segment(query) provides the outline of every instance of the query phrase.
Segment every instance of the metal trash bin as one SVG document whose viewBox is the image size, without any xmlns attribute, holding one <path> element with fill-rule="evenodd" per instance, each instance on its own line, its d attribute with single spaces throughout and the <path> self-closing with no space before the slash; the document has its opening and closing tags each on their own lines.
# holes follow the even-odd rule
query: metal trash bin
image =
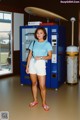
<svg viewBox="0 0 80 120">
<path fill-rule="evenodd" d="M 75 84 L 78 83 L 78 76 L 77 78 L 78 72 L 78 66 L 77 68 L 78 64 L 78 47 L 74 46 L 68 46 L 66 51 L 67 55 L 67 83 L 71 84 Z"/>
</svg>

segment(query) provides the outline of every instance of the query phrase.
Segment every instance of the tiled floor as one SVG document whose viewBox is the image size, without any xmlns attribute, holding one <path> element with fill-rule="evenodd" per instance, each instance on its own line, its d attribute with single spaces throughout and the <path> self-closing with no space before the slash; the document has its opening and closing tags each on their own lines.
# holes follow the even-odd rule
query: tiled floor
<svg viewBox="0 0 80 120">
<path fill-rule="evenodd" d="M 64 84 L 56 91 L 53 89 L 47 89 L 47 102 L 50 107 L 50 110 L 47 112 L 46 112 L 43 110 L 41 101 L 40 92 L 38 88 L 38 98 L 39 104 L 33 108 L 29 108 L 29 104 L 32 100 L 31 86 L 21 86 L 20 83 L 20 77 L 18 76 L 14 76 L 16 77 L 11 77 L 3 79 L 0 79 L 0 112 L 3 111 L 7 111 L 9 112 L 9 116 L 10 120 L 80 120 L 80 82 L 76 85 L 71 86 L 73 85 Z"/>
</svg>

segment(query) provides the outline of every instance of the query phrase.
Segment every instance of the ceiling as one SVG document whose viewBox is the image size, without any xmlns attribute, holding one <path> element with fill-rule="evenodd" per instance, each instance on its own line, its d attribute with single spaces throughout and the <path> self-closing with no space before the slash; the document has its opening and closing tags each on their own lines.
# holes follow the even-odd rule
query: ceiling
<svg viewBox="0 0 80 120">
<path fill-rule="evenodd" d="M 16 9 L 15 8 L 23 10 L 22 11 L 23 13 L 24 8 L 27 6 L 40 6 L 42 2 L 41 1 L 43 0 L 0 0 L 0 9 L 2 9 L 2 5 L 5 9 L 5 7 L 8 8 L 6 7 L 10 8 L 8 7 L 12 8 Z"/>
<path fill-rule="evenodd" d="M 13 11 L 12 9 L 18 9 L 20 11 L 24 12 L 24 9 L 25 7 L 39 7 L 39 8 L 46 9 L 46 10 L 50 10 L 51 11 L 51 8 L 53 8 L 54 5 L 56 5 L 56 8 L 59 5 L 59 1 L 58 0 L 55 0 L 53 1 L 53 0 L 50 1 L 50 0 L 1 0 L 1 2 L 0 2 L 0 9 L 2 9 L 4 7 L 4 8 L 7 8 L 8 10 L 11 9 Z M 53 5 L 53 4 L 55 4 Z M 4 6 L 2 7 L 2 6 Z M 55 8 L 55 7 L 54 8 Z"/>
<path fill-rule="evenodd" d="M 23 6 L 33 4 L 35 5 L 39 5 L 43 4 L 43 0 L 12 0 L 14 1 L 10 0 L 0 0 L 2 4 L 3 3 L 5 4 L 9 4 L 13 5 L 11 4 L 20 6 L 23 5 L 21 6 L 25 5 Z M 45 1 L 47 0 L 44 0 L 45 3 L 49 2 L 49 0 Z M 55 1 L 56 0 L 54 0 L 54 1 Z"/>
<path fill-rule="evenodd" d="M 62 16 L 66 18 L 70 18 L 70 16 L 73 16 L 77 14 L 80 9 L 80 4 L 62 4 L 61 5 L 60 0 L 1 0 L 0 5 L 0 9 L 3 10 L 11 11 L 22 12 L 23 13 L 24 12 L 25 14 L 24 8 L 27 7 L 36 7 L 40 8 L 53 12 Z"/>
</svg>

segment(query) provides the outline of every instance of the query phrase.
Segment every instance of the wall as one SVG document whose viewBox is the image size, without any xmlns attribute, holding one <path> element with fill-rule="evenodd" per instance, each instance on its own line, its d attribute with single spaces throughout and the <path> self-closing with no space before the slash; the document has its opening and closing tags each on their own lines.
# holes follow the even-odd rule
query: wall
<svg viewBox="0 0 80 120">
<path fill-rule="evenodd" d="M 13 40 L 14 38 L 13 42 L 14 40 L 14 45 L 13 49 L 14 47 L 13 54 L 13 71 L 14 75 L 20 74 L 20 26 L 23 26 L 24 24 L 24 14 L 20 13 L 14 13 L 14 26 L 13 24 L 14 28 L 13 27 L 14 33 L 13 31 L 14 35 Z"/>
<path fill-rule="evenodd" d="M 13 27 L 14 31 L 14 51 L 20 50 L 20 31 L 19 33 L 20 29 L 20 26 L 23 26 L 24 24 L 24 14 L 18 13 L 14 13 L 14 29 Z"/>
<path fill-rule="evenodd" d="M 80 10 L 79 12 L 79 77 L 80 75 Z"/>
</svg>

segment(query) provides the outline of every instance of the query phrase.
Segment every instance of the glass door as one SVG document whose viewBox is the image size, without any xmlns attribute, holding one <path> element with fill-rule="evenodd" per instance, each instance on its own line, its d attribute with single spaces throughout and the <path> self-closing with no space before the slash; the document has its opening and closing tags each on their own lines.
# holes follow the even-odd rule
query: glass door
<svg viewBox="0 0 80 120">
<path fill-rule="evenodd" d="M 13 72 L 12 67 L 13 69 L 12 64 L 12 13 L 8 12 L 7 12 L 0 11 L 0 76 L 7 74 L 9 74 Z"/>
</svg>

